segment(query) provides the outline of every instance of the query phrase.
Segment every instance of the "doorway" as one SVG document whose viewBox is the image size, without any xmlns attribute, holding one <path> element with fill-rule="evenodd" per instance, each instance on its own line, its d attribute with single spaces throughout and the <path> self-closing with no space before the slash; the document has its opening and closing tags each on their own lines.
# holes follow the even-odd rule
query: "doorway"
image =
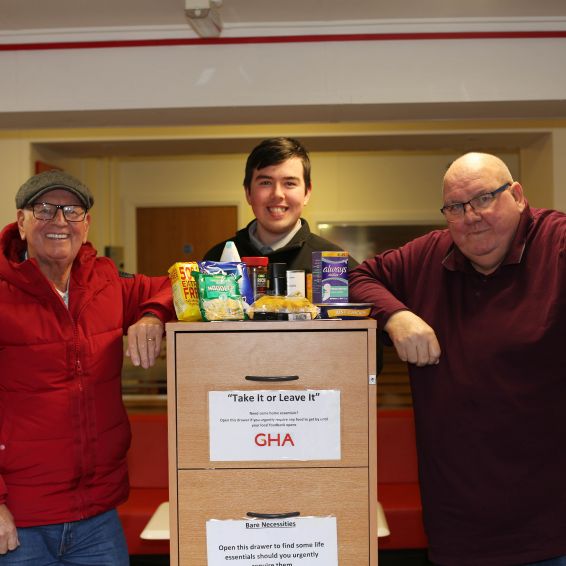
<svg viewBox="0 0 566 566">
<path fill-rule="evenodd" d="M 233 236 L 237 229 L 237 206 L 204 206 L 202 207 L 138 207 L 136 211 L 137 257 L 137 272 L 149 275 L 166 275 L 170 266 L 176 262 L 201 260 L 205 253 L 214 245 Z"/>
<path fill-rule="evenodd" d="M 210 207 L 140 207 L 136 210 L 137 254 L 137 272 L 149 275 L 166 275 L 170 266 L 176 262 L 201 260 L 204 254 L 214 245 L 233 236 L 237 228 L 237 206 L 212 206 Z M 165 410 L 167 381 L 166 372 L 166 344 L 164 343 L 155 365 L 148 370 L 133 366 L 129 357 L 124 358 L 122 374 L 122 388 L 124 401 L 129 411 L 154 411 L 161 412 Z"/>
</svg>

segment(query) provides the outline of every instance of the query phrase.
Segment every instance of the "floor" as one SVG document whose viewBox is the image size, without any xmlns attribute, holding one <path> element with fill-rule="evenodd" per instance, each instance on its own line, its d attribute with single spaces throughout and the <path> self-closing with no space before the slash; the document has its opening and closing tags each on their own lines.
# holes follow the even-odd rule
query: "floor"
<svg viewBox="0 0 566 566">
<path fill-rule="evenodd" d="M 399 551 L 379 551 L 379 566 L 433 566 L 427 559 L 426 550 L 403 550 Z M 168 556 L 141 556 L 131 556 L 130 566 L 169 566 L 169 560 Z"/>
<path fill-rule="evenodd" d="M 169 566 L 169 556 L 153 555 L 130 555 L 130 566 Z"/>
<path fill-rule="evenodd" d="M 379 566 L 433 566 L 431 562 L 428 561 L 427 556 L 427 550 L 405 550 L 395 551 L 391 550 L 389 551 L 380 551 L 378 561 Z"/>
</svg>

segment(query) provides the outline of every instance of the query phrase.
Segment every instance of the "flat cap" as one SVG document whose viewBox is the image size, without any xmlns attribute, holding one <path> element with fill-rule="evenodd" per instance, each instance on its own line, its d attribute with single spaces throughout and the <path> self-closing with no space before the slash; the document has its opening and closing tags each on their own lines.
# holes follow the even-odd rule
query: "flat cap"
<svg viewBox="0 0 566 566">
<path fill-rule="evenodd" d="M 19 189 L 15 197 L 16 207 L 21 209 L 34 201 L 43 194 L 49 191 L 57 189 L 64 189 L 74 194 L 78 197 L 85 208 L 90 209 L 94 203 L 94 199 L 88 187 L 74 177 L 65 172 L 58 170 L 52 170 L 43 172 L 33 176 L 24 183 Z"/>
</svg>

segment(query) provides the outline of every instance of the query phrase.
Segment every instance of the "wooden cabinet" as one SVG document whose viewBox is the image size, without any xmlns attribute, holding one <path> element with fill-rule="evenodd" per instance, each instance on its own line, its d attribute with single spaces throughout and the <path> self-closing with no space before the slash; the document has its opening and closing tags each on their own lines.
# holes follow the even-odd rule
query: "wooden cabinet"
<svg viewBox="0 0 566 566">
<path fill-rule="evenodd" d="M 336 516 L 338 532 L 338 558 L 340 566 L 373 566 L 377 563 L 376 486 L 376 450 L 375 323 L 370 320 L 352 321 L 172 323 L 167 325 L 170 501 L 171 518 L 171 564 L 183 566 L 207 566 L 205 525 L 209 519 L 242 519 L 248 512 L 269 513 L 298 511 L 303 516 Z M 340 394 L 340 460 L 290 460 L 210 461 L 209 391 L 338 390 Z M 293 376 L 293 381 L 280 382 L 250 381 L 256 377 Z"/>
</svg>

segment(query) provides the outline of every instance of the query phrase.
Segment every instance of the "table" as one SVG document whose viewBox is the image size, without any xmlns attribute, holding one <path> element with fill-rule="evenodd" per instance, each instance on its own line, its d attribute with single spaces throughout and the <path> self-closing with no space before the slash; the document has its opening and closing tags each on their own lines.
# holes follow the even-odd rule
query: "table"
<svg viewBox="0 0 566 566">
<path fill-rule="evenodd" d="M 378 538 L 383 537 L 389 536 L 390 532 L 383 508 L 379 501 L 377 503 L 377 534 Z"/>
<path fill-rule="evenodd" d="M 148 540 L 167 540 L 170 538 L 169 515 L 169 501 L 160 504 L 155 511 L 140 535 L 140 538 Z"/>
</svg>

